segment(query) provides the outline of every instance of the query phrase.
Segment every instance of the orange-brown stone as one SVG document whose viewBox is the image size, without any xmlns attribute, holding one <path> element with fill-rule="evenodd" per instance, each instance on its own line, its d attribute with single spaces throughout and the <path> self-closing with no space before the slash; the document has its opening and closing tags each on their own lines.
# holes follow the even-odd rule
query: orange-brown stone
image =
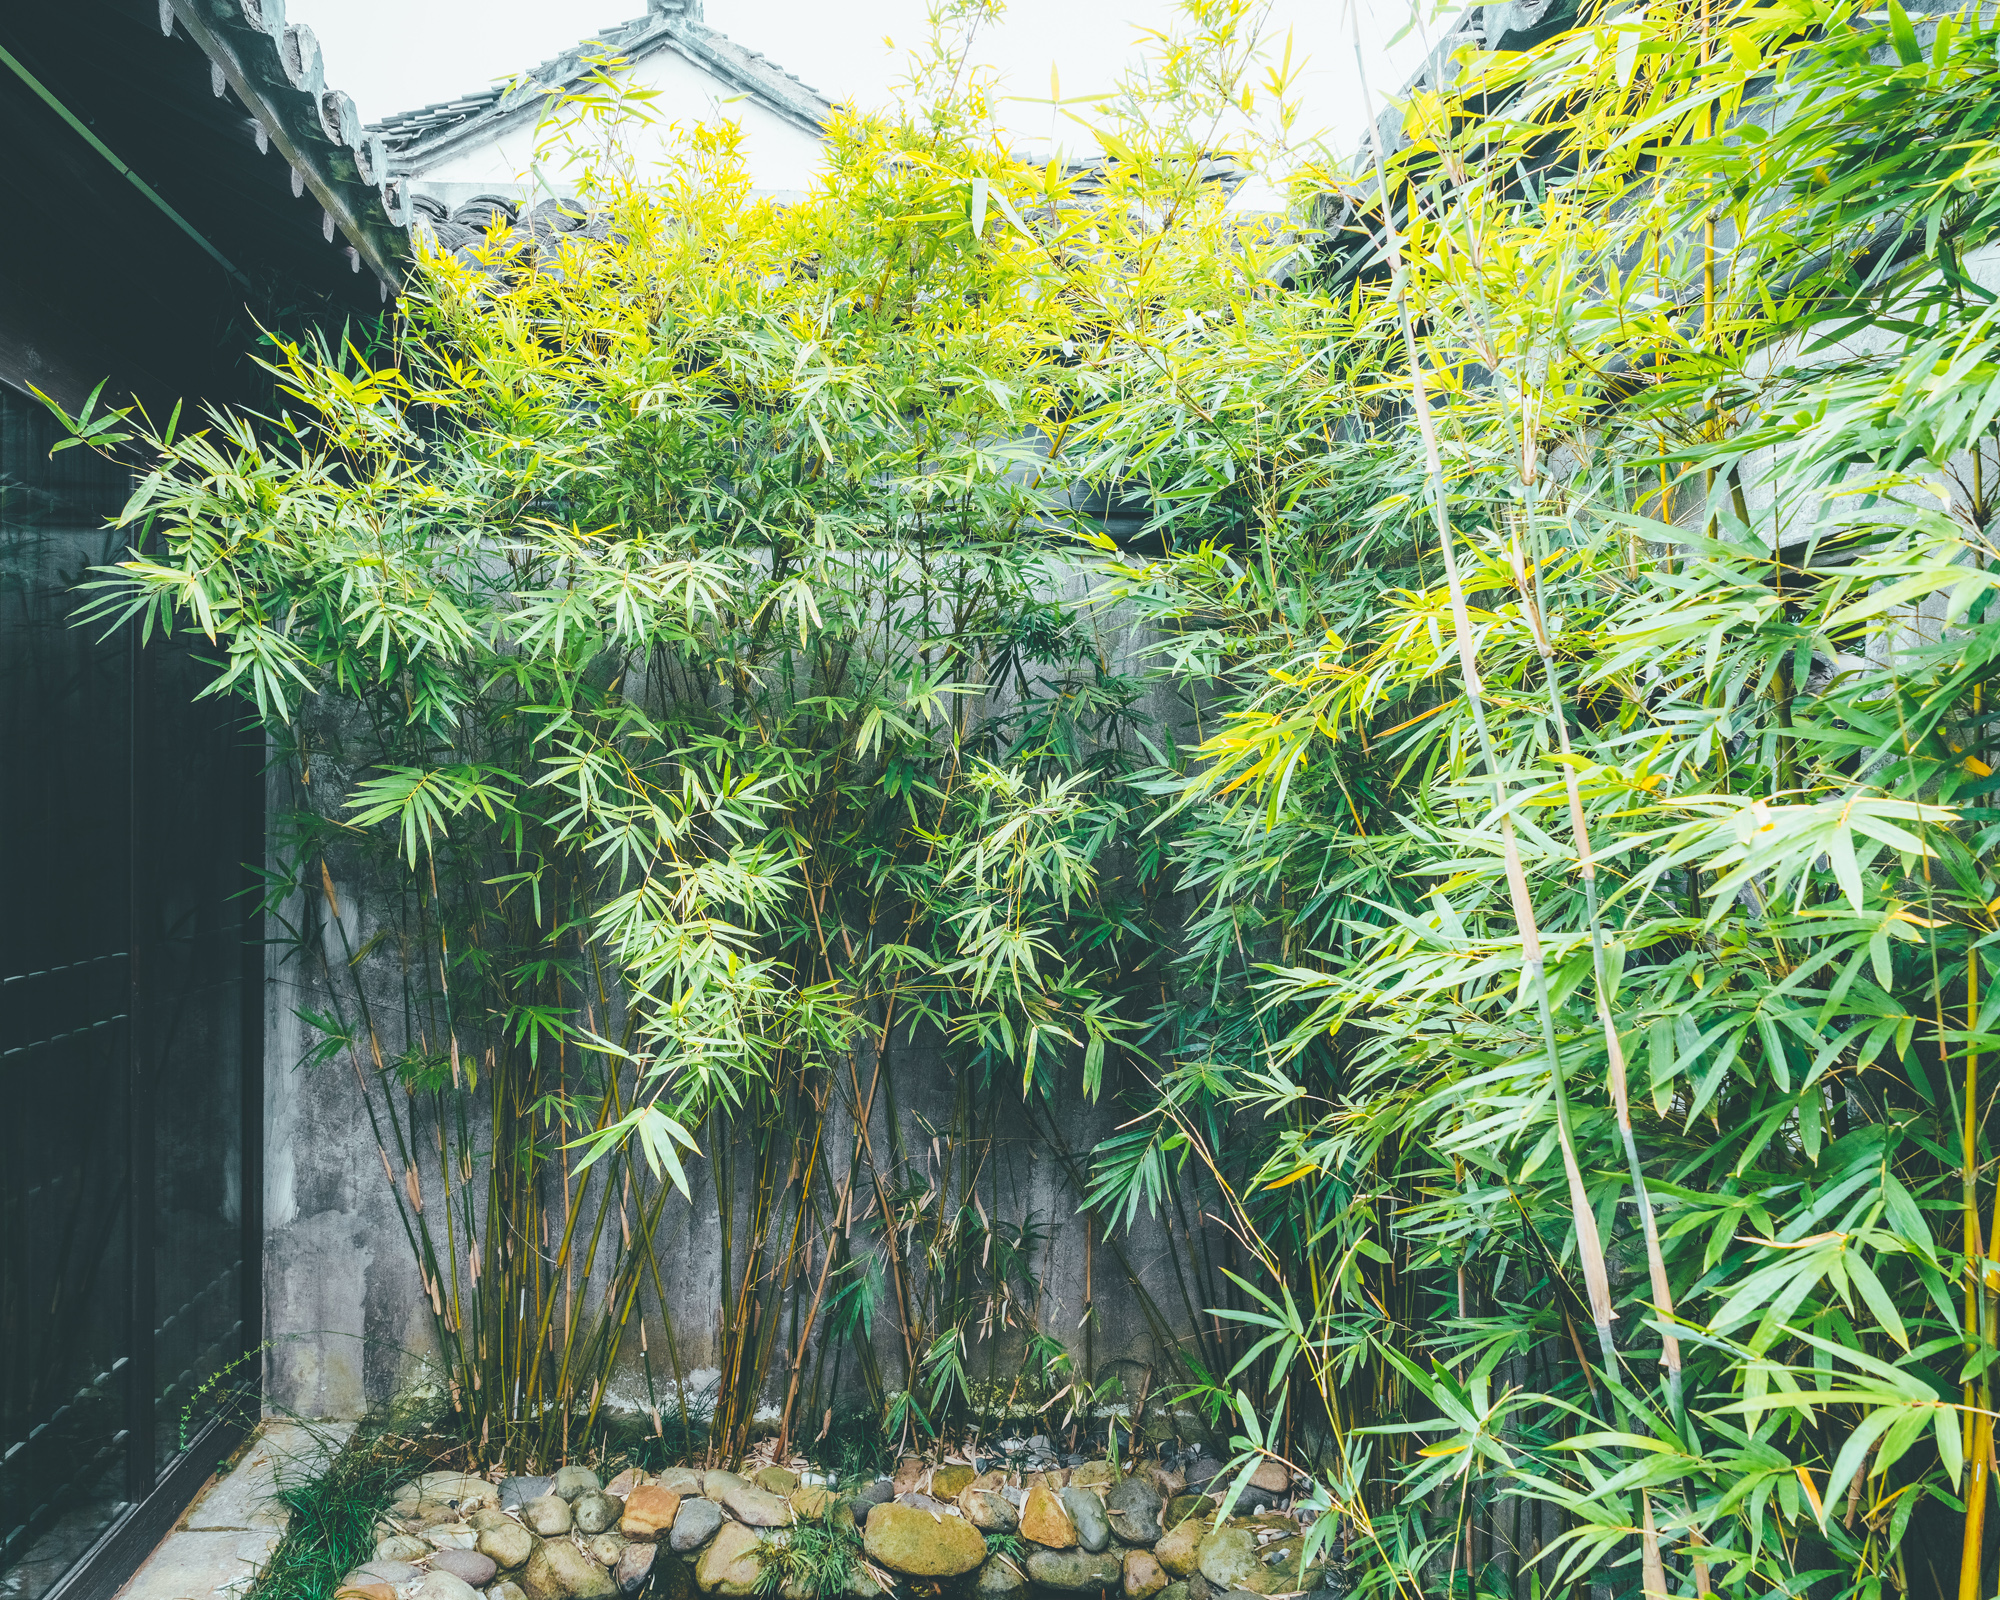
<svg viewBox="0 0 2000 1600">
<path fill-rule="evenodd" d="M 1038 1485 L 1030 1489 L 1020 1519 L 1020 1535 L 1026 1539 L 1051 1549 L 1066 1549 L 1077 1545 L 1077 1535 L 1073 1521 L 1056 1494 L 1049 1489 Z"/>
</svg>

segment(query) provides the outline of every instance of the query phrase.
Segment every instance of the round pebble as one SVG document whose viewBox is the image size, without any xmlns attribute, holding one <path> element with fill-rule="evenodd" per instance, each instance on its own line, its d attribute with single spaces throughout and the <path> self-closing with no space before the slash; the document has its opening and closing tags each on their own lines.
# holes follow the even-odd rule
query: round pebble
<svg viewBox="0 0 2000 1600">
<path fill-rule="evenodd" d="M 475 1588 L 483 1587 L 493 1581 L 498 1572 L 498 1564 L 490 1557 L 475 1550 L 451 1548 L 439 1551 L 431 1561 L 432 1570 L 449 1572 Z"/>
</svg>

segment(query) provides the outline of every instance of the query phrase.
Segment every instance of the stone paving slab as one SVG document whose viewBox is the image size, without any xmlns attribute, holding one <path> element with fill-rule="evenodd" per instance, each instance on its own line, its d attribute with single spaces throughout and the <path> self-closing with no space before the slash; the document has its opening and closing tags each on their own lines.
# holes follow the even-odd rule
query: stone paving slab
<svg viewBox="0 0 2000 1600">
<path fill-rule="evenodd" d="M 279 1484 L 319 1472 L 351 1435 L 354 1423 L 334 1422 L 305 1425 L 276 1421 L 264 1424 L 228 1475 L 212 1481 L 164 1541 L 158 1546 L 120 1592 L 119 1600 L 205 1600 L 242 1595 L 275 1549 L 289 1519 L 274 1497 Z"/>
</svg>

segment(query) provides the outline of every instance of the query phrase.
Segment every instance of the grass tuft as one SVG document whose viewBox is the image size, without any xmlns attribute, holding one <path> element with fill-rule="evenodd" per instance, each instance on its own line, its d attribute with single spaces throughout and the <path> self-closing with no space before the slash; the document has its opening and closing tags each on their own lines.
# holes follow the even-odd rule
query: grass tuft
<svg viewBox="0 0 2000 1600">
<path fill-rule="evenodd" d="M 275 1497 L 291 1515 L 290 1525 L 251 1592 L 251 1600 L 332 1600 L 341 1580 L 351 1569 L 372 1558 L 377 1539 L 375 1528 L 402 1483 L 435 1465 L 440 1451 L 407 1436 L 365 1424 L 320 1474 L 280 1482 Z"/>
</svg>

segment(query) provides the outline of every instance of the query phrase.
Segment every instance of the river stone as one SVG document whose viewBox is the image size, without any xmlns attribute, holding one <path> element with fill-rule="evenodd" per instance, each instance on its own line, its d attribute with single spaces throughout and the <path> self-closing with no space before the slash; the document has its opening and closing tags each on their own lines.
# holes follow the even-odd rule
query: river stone
<svg viewBox="0 0 2000 1600">
<path fill-rule="evenodd" d="M 482 1588 L 496 1579 L 499 1568 L 497 1561 L 487 1555 L 471 1549 L 452 1548 L 441 1551 L 432 1559 L 431 1570 L 448 1572 L 475 1588 Z"/>
<path fill-rule="evenodd" d="M 788 1526 L 793 1520 L 790 1508 L 786 1501 L 775 1494 L 747 1483 L 731 1474 L 713 1473 L 708 1476 L 711 1494 L 738 1521 L 752 1527 L 769 1528 Z M 726 1480 L 717 1485 L 717 1479 Z"/>
<path fill-rule="evenodd" d="M 825 1518 L 835 1503 L 832 1495 L 826 1488 L 816 1485 L 807 1485 L 794 1490 L 789 1497 L 788 1502 L 797 1518 L 815 1521 Z"/>
<path fill-rule="evenodd" d="M 1025 1539 L 1052 1549 L 1064 1549 L 1077 1544 L 1077 1532 L 1068 1512 L 1055 1493 L 1040 1485 L 1030 1489 L 1020 1516 L 1020 1532 Z"/>
<path fill-rule="evenodd" d="M 1283 1496 L 1291 1491 L 1291 1475 L 1283 1463 L 1266 1457 L 1248 1479 L 1250 1486 L 1271 1494 Z"/>
<path fill-rule="evenodd" d="M 514 1519 L 505 1513 L 495 1509 L 480 1509 L 464 1518 L 468 1525 L 478 1532 L 483 1532 L 496 1528 L 517 1525 Z"/>
<path fill-rule="evenodd" d="M 652 1543 L 633 1543 L 627 1545 L 620 1553 L 612 1570 L 612 1578 L 621 1593 L 627 1596 L 636 1595 L 648 1582 L 658 1551 L 657 1545 Z"/>
<path fill-rule="evenodd" d="M 529 1503 L 521 1509 L 521 1521 L 533 1533 L 545 1538 L 556 1537 L 568 1533 L 574 1523 L 569 1502 L 552 1492 Z"/>
<path fill-rule="evenodd" d="M 1012 1533 L 1019 1527 L 1019 1515 L 1012 1503 L 999 1494 L 984 1490 L 969 1487 L 960 1494 L 958 1503 L 965 1517 L 984 1532 L 999 1533 Z"/>
<path fill-rule="evenodd" d="M 1322 1580 L 1325 1570 L 1324 1559 L 1300 1569 L 1305 1540 L 1297 1535 L 1262 1547 L 1258 1553 L 1262 1568 L 1256 1580 L 1243 1586 L 1265 1594 L 1285 1594 L 1316 1588 Z"/>
<path fill-rule="evenodd" d="M 398 1600 L 397 1591 L 392 1585 L 385 1583 L 352 1583 L 344 1582 L 336 1589 L 335 1600 Z"/>
<path fill-rule="evenodd" d="M 613 1567 L 628 1542 L 619 1533 L 601 1532 L 586 1540 L 586 1547 L 592 1558 L 606 1568 Z"/>
<path fill-rule="evenodd" d="M 431 1525 L 458 1520 L 459 1514 L 454 1504 L 440 1500 L 427 1498 L 412 1505 L 406 1504 L 397 1508 L 403 1520 L 413 1532 L 418 1532 Z"/>
<path fill-rule="evenodd" d="M 1136 1548 L 1125 1551 L 1123 1566 L 1123 1589 L 1129 1600 L 1149 1600 L 1169 1586 L 1168 1574 L 1151 1551 Z"/>
<path fill-rule="evenodd" d="M 733 1472 L 718 1469 L 703 1473 L 703 1495 L 720 1503 L 724 1489 L 746 1485 L 746 1480 Z"/>
<path fill-rule="evenodd" d="M 511 1571 L 523 1565 L 533 1553 L 535 1542 L 533 1535 L 524 1527 L 510 1519 L 504 1519 L 501 1525 L 480 1530 L 475 1552 L 491 1559 L 499 1569 Z"/>
<path fill-rule="evenodd" d="M 600 1490 L 592 1489 L 579 1494 L 570 1506 L 575 1528 L 585 1534 L 600 1534 L 616 1526 L 620 1519 L 622 1507 L 617 1500 Z"/>
<path fill-rule="evenodd" d="M 854 1493 L 852 1498 L 858 1509 L 862 1503 L 875 1504 L 887 1502 L 895 1498 L 896 1492 L 893 1482 L 886 1478 L 878 1478 L 863 1486 Z"/>
<path fill-rule="evenodd" d="M 1176 1497 L 1168 1505 L 1162 1522 L 1167 1529 L 1173 1529 L 1191 1518 L 1211 1518 L 1219 1505 L 1213 1496 L 1188 1494 Z"/>
<path fill-rule="evenodd" d="M 510 1579 L 503 1579 L 486 1589 L 487 1600 L 526 1600 L 525 1593 L 518 1584 Z"/>
<path fill-rule="evenodd" d="M 787 1496 L 800 1487 L 801 1481 L 798 1474 L 785 1467 L 773 1465 L 764 1468 L 757 1472 L 751 1481 L 758 1487 L 774 1495 Z"/>
<path fill-rule="evenodd" d="M 1016 1563 L 1004 1557 L 996 1555 L 989 1558 L 979 1569 L 974 1591 L 979 1600 L 1009 1600 L 1026 1589 L 1026 1579 Z"/>
<path fill-rule="evenodd" d="M 479 1531 L 468 1523 L 455 1521 L 431 1526 L 424 1529 L 421 1537 L 436 1550 L 454 1549 L 470 1551 L 476 1546 Z"/>
<path fill-rule="evenodd" d="M 889 1592 L 872 1575 L 866 1563 L 856 1562 L 850 1565 L 847 1584 L 842 1593 L 846 1600 L 879 1600 Z"/>
<path fill-rule="evenodd" d="M 435 1566 L 402 1592 L 408 1600 L 478 1600 L 478 1592 L 461 1578 L 446 1570 Z"/>
<path fill-rule="evenodd" d="M 962 1517 L 893 1503 L 879 1507 L 870 1515 L 863 1544 L 868 1558 L 891 1571 L 915 1578 L 932 1579 L 956 1577 L 976 1569 L 988 1558 L 985 1542 L 978 1530 Z"/>
<path fill-rule="evenodd" d="M 1149 1547 L 1158 1541 L 1162 1532 L 1160 1521 L 1161 1498 L 1153 1486 L 1140 1477 L 1125 1478 L 1108 1488 L 1104 1500 L 1105 1511 L 1112 1532 L 1124 1544 Z"/>
<path fill-rule="evenodd" d="M 669 1467 L 656 1474 L 651 1481 L 653 1485 L 679 1495 L 683 1498 L 702 1495 L 704 1475 L 700 1470 L 683 1467 Z"/>
<path fill-rule="evenodd" d="M 923 1458 L 914 1455 L 901 1457 L 892 1478 L 893 1491 L 898 1496 L 915 1491 L 927 1469 Z"/>
<path fill-rule="evenodd" d="M 720 1506 L 703 1498 L 686 1498 L 681 1502 L 669 1536 L 670 1549 L 686 1555 L 705 1545 L 721 1526 L 724 1520 Z"/>
<path fill-rule="evenodd" d="M 1097 1489 L 1108 1488 L 1120 1480 L 1121 1475 L 1116 1463 L 1106 1460 L 1087 1463 L 1072 1470 L 1069 1481 L 1072 1486 Z"/>
<path fill-rule="evenodd" d="M 638 1468 L 628 1467 L 616 1475 L 604 1488 L 604 1492 L 622 1500 L 630 1495 L 633 1489 L 646 1482 L 645 1475 Z"/>
<path fill-rule="evenodd" d="M 1035 1584 L 1045 1588 L 1069 1592 L 1096 1591 L 1122 1586 L 1123 1562 L 1121 1555 L 1109 1552 L 1093 1553 L 1078 1549 L 1054 1550 L 1037 1548 L 1029 1551 L 1026 1562 L 1028 1577 Z"/>
<path fill-rule="evenodd" d="M 645 1484 L 635 1487 L 625 1501 L 619 1530 L 628 1537 L 648 1542 L 654 1541 L 660 1532 L 672 1528 L 682 1500 L 681 1494 L 653 1485 Z"/>
<path fill-rule="evenodd" d="M 455 1508 L 462 1502 L 483 1497 L 491 1499 L 494 1487 L 483 1478 L 461 1472 L 441 1471 L 419 1475 L 399 1488 L 395 1497 L 398 1503 L 411 1503 L 429 1500 L 448 1503 Z"/>
<path fill-rule="evenodd" d="M 552 1492 L 567 1500 L 573 1501 L 586 1492 L 601 1491 L 601 1480 L 593 1470 L 579 1465 L 561 1467 L 555 1475 Z"/>
<path fill-rule="evenodd" d="M 1185 1580 L 1176 1580 L 1168 1585 L 1161 1593 L 1157 1600 L 1191 1600 L 1191 1584 Z"/>
<path fill-rule="evenodd" d="M 1111 1527 L 1103 1503 L 1092 1490 L 1071 1485 L 1060 1491 L 1060 1499 L 1075 1528 L 1077 1542 L 1087 1553 L 1096 1554 L 1105 1551 L 1111 1543 Z"/>
<path fill-rule="evenodd" d="M 700 1556 L 695 1569 L 696 1583 L 704 1593 L 743 1596 L 756 1592 L 762 1570 L 759 1549 L 761 1541 L 757 1533 L 747 1526 L 734 1522 L 724 1524 Z"/>
<path fill-rule="evenodd" d="M 352 1571 L 342 1581 L 344 1586 L 384 1583 L 394 1586 L 413 1581 L 421 1575 L 419 1569 L 405 1561 L 379 1558 L 363 1564 Z"/>
<path fill-rule="evenodd" d="M 976 1474 L 971 1467 L 961 1464 L 947 1464 L 933 1470 L 930 1493 L 940 1500 L 954 1500 L 971 1482 Z"/>
<path fill-rule="evenodd" d="M 1135 1473 L 1160 1494 L 1163 1504 L 1185 1489 L 1185 1476 L 1177 1466 L 1169 1467 L 1158 1461 L 1148 1460 L 1139 1464 Z"/>
<path fill-rule="evenodd" d="M 615 1593 L 615 1586 L 606 1572 L 566 1538 L 548 1540 L 539 1545 L 523 1569 L 519 1582 L 528 1600 L 606 1600 Z"/>
<path fill-rule="evenodd" d="M 1224 1527 L 1203 1535 L 1196 1548 L 1196 1562 L 1203 1576 L 1211 1586 L 1221 1589 L 1251 1588 L 1264 1569 L 1254 1534 L 1248 1528 Z"/>
<path fill-rule="evenodd" d="M 1197 1490 L 1207 1485 L 1223 1471 L 1223 1463 L 1210 1456 L 1201 1456 L 1186 1470 L 1186 1486 L 1189 1491 Z"/>
<path fill-rule="evenodd" d="M 374 1557 L 377 1562 L 412 1562 L 426 1560 L 433 1552 L 432 1547 L 424 1540 L 413 1535 L 403 1534 L 381 1540 L 375 1547 Z"/>
<path fill-rule="evenodd" d="M 1189 1519 L 1176 1526 L 1159 1541 L 1154 1552 L 1164 1568 L 1175 1578 L 1189 1578 L 1199 1571 L 1198 1551 L 1200 1542 L 1207 1532 L 1207 1523 L 1199 1519 Z"/>
<path fill-rule="evenodd" d="M 553 1492 L 554 1480 L 553 1476 L 511 1476 L 502 1479 L 499 1489 L 498 1503 L 501 1510 L 516 1510 L 530 1502 Z"/>
</svg>

